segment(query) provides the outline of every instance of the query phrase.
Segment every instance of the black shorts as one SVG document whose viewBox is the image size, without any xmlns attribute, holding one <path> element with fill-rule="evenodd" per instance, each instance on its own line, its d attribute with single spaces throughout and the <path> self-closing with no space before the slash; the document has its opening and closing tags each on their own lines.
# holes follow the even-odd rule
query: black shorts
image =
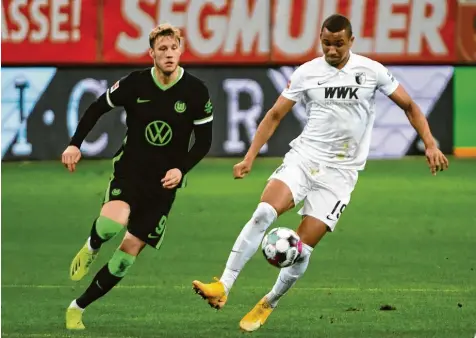
<svg viewBox="0 0 476 338">
<path fill-rule="evenodd" d="M 127 228 L 129 232 L 151 246 L 159 249 L 165 234 L 168 215 L 175 199 L 176 189 L 166 189 L 156 183 L 152 184 L 147 181 L 134 182 L 120 178 L 113 178 L 109 184 L 104 197 L 103 204 L 116 200 L 123 201 L 129 204 L 130 208 L 130 214 Z"/>
</svg>

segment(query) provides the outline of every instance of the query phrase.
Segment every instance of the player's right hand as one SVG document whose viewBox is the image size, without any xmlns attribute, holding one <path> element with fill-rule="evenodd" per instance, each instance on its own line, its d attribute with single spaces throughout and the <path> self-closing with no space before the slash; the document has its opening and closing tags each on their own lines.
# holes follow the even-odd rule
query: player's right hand
<svg viewBox="0 0 476 338">
<path fill-rule="evenodd" d="M 233 166 L 233 175 L 235 179 L 241 179 L 245 177 L 251 170 L 253 162 L 249 160 L 244 160 L 239 163 Z"/>
<path fill-rule="evenodd" d="M 75 172 L 76 165 L 79 161 L 81 157 L 81 154 L 80 149 L 75 146 L 70 145 L 66 148 L 62 155 L 62 162 L 67 169 L 71 172 Z"/>
<path fill-rule="evenodd" d="M 436 175 L 438 171 L 442 171 L 448 169 L 449 164 L 447 159 L 441 151 L 435 146 L 436 147 L 431 147 L 426 149 L 425 153 L 427 160 L 427 162 L 430 168 L 432 175 Z"/>
</svg>

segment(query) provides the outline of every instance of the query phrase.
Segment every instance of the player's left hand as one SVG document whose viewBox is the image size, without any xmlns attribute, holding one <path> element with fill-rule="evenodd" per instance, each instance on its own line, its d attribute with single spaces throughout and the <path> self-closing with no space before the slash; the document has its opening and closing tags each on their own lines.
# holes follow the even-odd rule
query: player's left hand
<svg viewBox="0 0 476 338">
<path fill-rule="evenodd" d="M 65 150 L 62 155 L 62 162 L 65 167 L 71 172 L 74 172 L 76 168 L 76 164 L 78 163 L 81 158 L 81 152 L 79 148 L 75 146 L 71 145 L 70 144 Z"/>
<path fill-rule="evenodd" d="M 431 147 L 426 149 L 425 153 L 430 170 L 432 174 L 432 175 L 436 175 L 437 171 L 442 171 L 449 168 L 448 167 L 449 163 L 448 160 L 440 150 L 435 146 L 436 147 Z"/>
<path fill-rule="evenodd" d="M 164 188 L 168 189 L 172 189 L 176 187 L 180 182 L 182 178 L 182 173 L 179 169 L 175 168 L 173 169 L 168 170 L 165 176 L 161 181 L 163 185 Z"/>
</svg>

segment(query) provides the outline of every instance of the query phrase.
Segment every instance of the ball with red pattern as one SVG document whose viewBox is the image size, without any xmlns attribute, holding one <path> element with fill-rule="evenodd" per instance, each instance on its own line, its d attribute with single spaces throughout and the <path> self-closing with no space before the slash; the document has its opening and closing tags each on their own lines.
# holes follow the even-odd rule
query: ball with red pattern
<svg viewBox="0 0 476 338">
<path fill-rule="evenodd" d="M 262 251 L 264 256 L 269 263 L 274 266 L 280 268 L 288 267 L 294 264 L 301 254 L 302 250 L 302 243 L 298 234 L 289 228 L 280 227 L 271 230 L 263 239 L 262 244 Z"/>
</svg>

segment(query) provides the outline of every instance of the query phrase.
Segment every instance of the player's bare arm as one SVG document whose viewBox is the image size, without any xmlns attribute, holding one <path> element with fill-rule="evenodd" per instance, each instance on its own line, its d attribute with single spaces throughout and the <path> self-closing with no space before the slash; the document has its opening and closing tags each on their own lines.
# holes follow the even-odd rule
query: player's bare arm
<svg viewBox="0 0 476 338">
<path fill-rule="evenodd" d="M 418 133 L 424 143 L 426 151 L 425 152 L 426 158 L 432 174 L 435 175 L 437 171 L 442 171 L 448 168 L 449 163 L 448 160 L 438 148 L 430 129 L 426 118 L 417 104 L 413 100 L 400 84 L 395 91 L 389 97 L 394 102 L 404 111 L 410 123 Z"/>
<path fill-rule="evenodd" d="M 286 98 L 284 96 L 280 95 L 271 109 L 266 114 L 264 118 L 259 125 L 256 132 L 251 145 L 247 153 L 242 161 L 234 166 L 233 171 L 234 178 L 240 179 L 250 172 L 254 160 L 263 146 L 271 137 L 282 120 L 291 109 L 292 109 L 296 102 Z"/>
<path fill-rule="evenodd" d="M 63 153 L 62 156 L 62 163 L 70 172 L 74 172 L 76 168 L 76 165 L 79 161 L 81 157 L 80 147 L 85 138 L 95 125 L 101 116 L 110 111 L 112 108 L 107 102 L 106 92 L 89 106 L 80 120 L 74 135 L 73 136 L 70 143 Z"/>
</svg>

